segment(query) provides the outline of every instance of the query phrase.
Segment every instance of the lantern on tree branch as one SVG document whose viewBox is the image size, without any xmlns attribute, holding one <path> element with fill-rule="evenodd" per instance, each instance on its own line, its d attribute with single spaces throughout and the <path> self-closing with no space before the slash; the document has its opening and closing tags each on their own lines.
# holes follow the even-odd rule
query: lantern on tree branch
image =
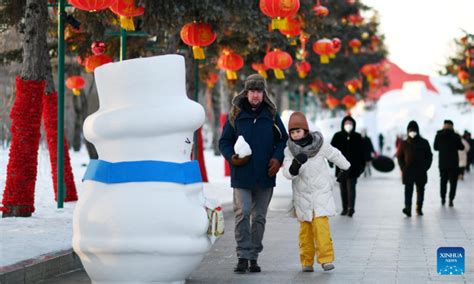
<svg viewBox="0 0 474 284">
<path fill-rule="evenodd" d="M 286 28 L 287 24 L 286 18 L 288 18 L 296 14 L 299 9 L 300 5 L 299 0 L 260 0 L 259 5 L 261 11 L 267 16 L 272 17 L 272 29 L 277 29 Z"/>
<path fill-rule="evenodd" d="M 362 45 L 361 41 L 358 39 L 353 39 L 349 42 L 349 46 L 351 47 L 354 54 L 358 54 L 360 50 L 360 46 Z"/>
<path fill-rule="evenodd" d="M 320 4 L 320 0 L 318 0 L 317 3 L 312 9 L 315 12 L 316 16 L 320 16 L 325 17 L 329 14 L 329 11 L 327 7 L 323 6 Z"/>
<path fill-rule="evenodd" d="M 244 62 L 243 58 L 239 55 L 233 52 L 228 50 L 224 50 L 221 56 L 219 57 L 218 62 L 218 67 L 226 71 L 226 78 L 229 80 L 237 80 L 237 76 L 236 71 L 237 71 L 243 67 L 244 63 Z"/>
<path fill-rule="evenodd" d="M 133 21 L 133 17 L 139 16 L 144 13 L 144 8 L 140 6 L 135 8 L 135 0 L 116 0 L 110 8 L 114 13 L 120 17 L 120 23 L 122 28 L 128 31 L 134 31 L 135 29 Z"/>
<path fill-rule="evenodd" d="M 292 57 L 286 52 L 282 51 L 278 49 L 274 49 L 276 50 L 270 52 L 265 55 L 264 60 L 264 64 L 270 68 L 274 70 L 275 77 L 278 79 L 284 79 L 284 75 L 283 70 L 288 69 L 292 64 Z"/>
<path fill-rule="evenodd" d="M 209 73 L 206 79 L 206 82 L 208 89 L 212 89 L 214 87 L 218 80 L 219 79 L 218 74 L 214 73 Z"/>
<path fill-rule="evenodd" d="M 357 90 L 361 89 L 362 87 L 362 82 L 358 79 L 352 79 L 350 80 L 349 80 L 344 83 L 348 90 L 353 94 L 357 92 Z"/>
<path fill-rule="evenodd" d="M 346 108 L 346 109 L 350 109 L 356 105 L 357 101 L 354 96 L 349 95 L 345 95 L 342 99 L 342 105 L 343 103 Z"/>
<path fill-rule="evenodd" d="M 68 2 L 73 6 L 78 9 L 86 11 L 93 12 L 106 9 L 110 7 L 117 0 L 69 0 Z"/>
<path fill-rule="evenodd" d="M 290 17 L 288 18 L 287 19 L 287 24 L 285 28 L 280 28 L 279 31 L 288 38 L 293 40 L 291 41 L 291 45 L 296 45 L 296 41 L 292 38 L 299 36 L 301 33 L 301 28 L 302 24 L 300 20 L 296 17 Z"/>
<path fill-rule="evenodd" d="M 263 63 L 253 63 L 251 66 L 251 68 L 255 71 L 256 71 L 262 76 L 266 79 L 267 78 L 268 78 L 267 72 L 266 72 L 269 68 Z"/>
<path fill-rule="evenodd" d="M 299 77 L 303 79 L 304 78 L 305 78 L 310 71 L 311 69 L 311 65 L 307 61 L 303 61 L 295 64 L 298 74 Z"/>
<path fill-rule="evenodd" d="M 340 104 L 340 100 L 332 96 L 328 95 L 326 99 L 326 103 L 330 109 L 334 109 L 336 107 Z"/>
<path fill-rule="evenodd" d="M 193 50 L 194 59 L 205 59 L 204 51 L 202 47 L 207 46 L 211 44 L 215 41 L 216 37 L 216 33 L 212 29 L 211 25 L 204 23 L 190 23 L 183 26 L 180 32 L 180 36 L 184 43 L 190 46 L 192 46 Z"/>
<path fill-rule="evenodd" d="M 474 91 L 470 90 L 471 91 L 467 91 L 465 94 L 465 97 L 468 102 L 472 105 L 474 106 Z"/>
<path fill-rule="evenodd" d="M 73 94 L 77 96 L 80 95 L 80 91 L 85 85 L 85 80 L 80 76 L 72 76 L 68 78 L 65 83 L 67 87 L 67 88 L 72 89 Z"/>
<path fill-rule="evenodd" d="M 464 84 L 468 83 L 469 79 L 469 73 L 463 70 L 460 70 L 457 75 L 458 79 L 459 79 L 460 83 L 464 85 Z"/>
<path fill-rule="evenodd" d="M 99 54 L 101 55 L 94 55 L 87 57 L 84 63 L 86 70 L 89 73 L 93 72 L 95 69 L 96 68 L 104 64 L 112 62 L 112 59 L 108 56 L 104 54 Z"/>
<path fill-rule="evenodd" d="M 319 55 L 320 55 L 320 63 L 325 64 L 329 63 L 329 58 L 330 54 L 334 53 L 333 42 L 326 38 L 324 38 L 317 41 L 313 44 L 313 51 Z"/>
</svg>

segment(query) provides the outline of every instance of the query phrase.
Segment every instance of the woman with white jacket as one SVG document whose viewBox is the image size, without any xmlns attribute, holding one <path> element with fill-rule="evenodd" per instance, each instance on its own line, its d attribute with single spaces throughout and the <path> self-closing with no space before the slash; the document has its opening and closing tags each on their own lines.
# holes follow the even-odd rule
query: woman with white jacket
<svg viewBox="0 0 474 284">
<path fill-rule="evenodd" d="M 470 149 L 470 146 L 468 141 L 463 137 L 461 137 L 461 141 L 464 146 L 464 150 L 458 150 L 459 162 L 459 178 L 460 180 L 464 180 L 464 174 L 468 161 L 468 153 Z"/>
<path fill-rule="evenodd" d="M 341 175 L 345 174 L 350 165 L 341 152 L 324 140 L 320 132 L 310 132 L 304 114 L 300 112 L 294 112 L 290 117 L 288 127 L 290 135 L 284 154 L 285 154 L 283 175 L 292 180 L 293 200 L 296 216 L 300 224 L 299 240 L 300 246 L 300 260 L 303 272 L 310 272 L 314 271 L 313 267 L 315 254 L 317 257 L 317 261 L 325 271 L 334 269 L 334 251 L 330 231 L 328 217 L 336 215 L 336 209 L 332 191 L 332 182 L 326 159 L 335 164 L 342 170 Z"/>
</svg>

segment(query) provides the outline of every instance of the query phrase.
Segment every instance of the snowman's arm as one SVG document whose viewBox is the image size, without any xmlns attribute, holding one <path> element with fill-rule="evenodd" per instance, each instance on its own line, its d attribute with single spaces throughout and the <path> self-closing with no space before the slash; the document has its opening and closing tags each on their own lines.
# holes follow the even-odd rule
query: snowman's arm
<svg viewBox="0 0 474 284">
<path fill-rule="evenodd" d="M 281 139 L 280 139 L 276 142 L 274 151 L 272 159 L 273 157 L 282 163 L 284 158 L 284 150 L 286 146 L 286 143 L 288 139 L 288 134 L 284 125 L 279 115 L 275 115 L 275 122 L 279 129 L 281 133 Z"/>
<path fill-rule="evenodd" d="M 224 125 L 221 137 L 219 141 L 219 148 L 221 153 L 227 161 L 231 162 L 231 157 L 235 154 L 234 151 L 234 145 L 237 139 L 236 132 L 235 134 L 235 129 L 231 126 L 228 119 L 227 118 L 225 125 Z"/>
</svg>

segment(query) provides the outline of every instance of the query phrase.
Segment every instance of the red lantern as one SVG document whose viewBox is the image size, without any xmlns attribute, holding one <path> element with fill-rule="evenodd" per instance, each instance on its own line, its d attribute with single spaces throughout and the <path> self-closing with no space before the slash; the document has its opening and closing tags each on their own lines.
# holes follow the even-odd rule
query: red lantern
<svg viewBox="0 0 474 284">
<path fill-rule="evenodd" d="M 116 0 L 110 8 L 116 15 L 120 16 L 121 27 L 127 31 L 134 31 L 135 29 L 132 17 L 141 16 L 144 12 L 144 8 L 140 6 L 135 8 L 135 0 Z"/>
<path fill-rule="evenodd" d="M 202 47 L 207 46 L 211 44 L 215 41 L 216 37 L 216 33 L 212 29 L 211 25 L 204 23 L 190 23 L 183 26 L 180 33 L 181 38 L 186 45 L 192 46 L 193 50 L 194 59 L 205 59 L 204 51 Z"/>
<path fill-rule="evenodd" d="M 465 94 L 465 97 L 468 102 L 472 105 L 474 106 L 474 91 L 470 90 L 471 91 L 467 91 Z"/>
<path fill-rule="evenodd" d="M 306 62 L 307 61 L 303 61 L 295 64 L 298 74 L 299 77 L 301 78 L 305 78 L 310 71 L 311 70 L 311 66 L 310 63 Z"/>
<path fill-rule="evenodd" d="M 468 83 L 469 79 L 469 73 L 463 70 L 462 70 L 458 72 L 457 76 L 460 82 L 460 83 L 464 85 L 464 84 Z"/>
<path fill-rule="evenodd" d="M 106 9 L 110 7 L 116 0 L 69 0 L 68 2 L 73 6 L 78 9 L 87 11 L 92 12 L 93 12 Z"/>
<path fill-rule="evenodd" d="M 87 72 L 90 73 L 90 72 L 94 72 L 95 68 L 96 68 L 104 64 L 112 62 L 112 59 L 108 56 L 104 54 L 100 54 L 102 55 L 94 55 L 87 57 L 84 64 Z"/>
<path fill-rule="evenodd" d="M 360 50 L 360 46 L 362 45 L 361 41 L 357 39 L 353 39 L 349 42 L 349 46 L 351 47 L 354 54 L 358 54 Z"/>
<path fill-rule="evenodd" d="M 334 49 L 332 41 L 326 38 L 324 38 L 317 41 L 313 44 L 313 51 L 319 55 L 320 55 L 320 63 L 325 64 L 329 63 L 329 55 L 333 53 L 334 53 Z"/>
<path fill-rule="evenodd" d="M 318 0 L 317 3 L 312 9 L 315 12 L 316 16 L 320 16 L 325 17 L 329 14 L 329 10 L 324 5 L 323 7 L 320 3 L 320 0 Z"/>
<path fill-rule="evenodd" d="M 344 83 L 347 88 L 352 94 L 356 93 L 356 91 L 362 88 L 362 82 L 358 79 L 351 79 L 353 80 L 349 80 Z"/>
<path fill-rule="evenodd" d="M 344 104 L 346 108 L 346 109 L 350 109 L 356 105 L 357 101 L 354 96 L 348 95 L 347 95 L 342 98 L 342 104 Z"/>
<path fill-rule="evenodd" d="M 261 11 L 267 16 L 272 17 L 272 29 L 278 29 L 285 28 L 287 24 L 286 18 L 288 18 L 296 14 L 299 9 L 300 5 L 299 0 L 260 0 L 259 5 Z"/>
<path fill-rule="evenodd" d="M 309 86 L 310 90 L 314 93 L 318 93 L 320 89 L 319 86 L 318 82 L 316 81 L 314 81 L 310 83 Z"/>
<path fill-rule="evenodd" d="M 330 109 L 334 109 L 336 107 L 340 104 L 340 100 L 332 96 L 328 95 L 326 99 L 326 103 Z"/>
<path fill-rule="evenodd" d="M 218 74 L 214 73 L 209 73 L 206 79 L 206 83 L 208 88 L 210 89 L 214 87 L 218 80 L 219 79 Z"/>
<path fill-rule="evenodd" d="M 263 63 L 253 63 L 251 66 L 252 69 L 256 71 L 262 76 L 265 78 L 268 78 L 267 72 L 266 72 L 269 68 Z"/>
<path fill-rule="evenodd" d="M 337 53 L 339 52 L 342 46 L 342 43 L 340 39 L 338 38 L 334 38 L 332 39 L 333 47 L 333 52 L 328 56 L 331 58 L 335 58 Z"/>
<path fill-rule="evenodd" d="M 292 64 L 292 57 L 286 52 L 282 51 L 278 49 L 274 49 L 276 50 L 270 52 L 265 55 L 264 60 L 264 64 L 270 68 L 275 70 L 274 71 L 275 77 L 278 79 L 284 79 L 284 75 L 283 70 L 288 69 Z"/>
<path fill-rule="evenodd" d="M 364 18 L 358 13 L 357 14 L 353 14 L 349 15 L 348 19 L 351 24 L 354 25 L 359 25 L 363 22 Z"/>
<path fill-rule="evenodd" d="M 289 17 L 291 18 L 287 18 L 287 26 L 284 28 L 280 28 L 280 32 L 284 35 L 286 35 L 288 39 L 289 38 L 295 37 L 301 34 L 301 22 L 295 17 Z M 292 45 L 296 45 L 296 41 L 293 40 L 291 44 Z"/>
<path fill-rule="evenodd" d="M 221 56 L 219 57 L 218 62 L 218 67 L 226 71 L 226 76 L 228 80 L 237 80 L 237 76 L 236 71 L 237 71 L 243 67 L 244 63 L 244 62 L 243 58 L 239 55 L 233 52 L 228 50 L 224 50 Z"/>
<path fill-rule="evenodd" d="M 67 88 L 72 89 L 73 94 L 77 96 L 78 95 L 80 94 L 80 89 L 84 88 L 85 84 L 85 80 L 80 76 L 72 76 L 68 78 L 65 83 L 67 87 Z"/>
<path fill-rule="evenodd" d="M 379 66 L 376 64 L 366 64 L 361 68 L 360 72 L 364 74 L 367 78 L 367 80 L 369 83 L 373 81 L 376 76 L 377 78 L 379 71 Z"/>
<path fill-rule="evenodd" d="M 106 46 L 104 42 L 93 42 L 91 46 L 92 53 L 95 55 L 100 55 L 104 53 L 106 49 Z"/>
</svg>

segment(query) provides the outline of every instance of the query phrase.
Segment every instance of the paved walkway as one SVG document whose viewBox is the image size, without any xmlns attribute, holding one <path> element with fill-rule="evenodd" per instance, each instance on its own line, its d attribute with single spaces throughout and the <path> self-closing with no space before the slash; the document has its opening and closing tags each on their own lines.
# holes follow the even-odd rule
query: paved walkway
<svg viewBox="0 0 474 284">
<path fill-rule="evenodd" d="M 226 216 L 226 234 L 217 242 L 198 268 L 188 279 L 187 283 L 429 283 L 433 282 L 452 283 L 474 283 L 474 173 L 468 174 L 465 180 L 459 183 L 458 192 L 454 207 L 442 207 L 439 199 L 438 171 L 435 164 L 429 174 L 430 178 L 427 186 L 424 210 L 425 215 L 421 217 L 415 215 L 411 218 L 406 218 L 401 212 L 403 205 L 403 188 L 400 181 L 398 169 L 389 174 L 375 173 L 371 178 L 360 178 L 358 182 L 356 212 L 353 218 L 338 216 L 331 218 L 332 234 L 336 252 L 335 270 L 324 273 L 318 265 L 313 273 L 300 273 L 297 238 L 298 225 L 295 219 L 289 218 L 280 212 L 269 212 L 266 234 L 264 240 L 264 250 L 259 259 L 263 272 L 251 274 L 238 275 L 231 272 L 236 262 L 232 214 Z M 466 273 L 461 276 L 448 276 L 438 275 L 436 269 L 436 250 L 443 246 L 460 246 L 465 248 Z M 71 273 L 47 280 L 46 283 L 91 283 L 84 270 Z M 340 207 L 339 189 L 335 189 L 336 203 Z"/>
</svg>

